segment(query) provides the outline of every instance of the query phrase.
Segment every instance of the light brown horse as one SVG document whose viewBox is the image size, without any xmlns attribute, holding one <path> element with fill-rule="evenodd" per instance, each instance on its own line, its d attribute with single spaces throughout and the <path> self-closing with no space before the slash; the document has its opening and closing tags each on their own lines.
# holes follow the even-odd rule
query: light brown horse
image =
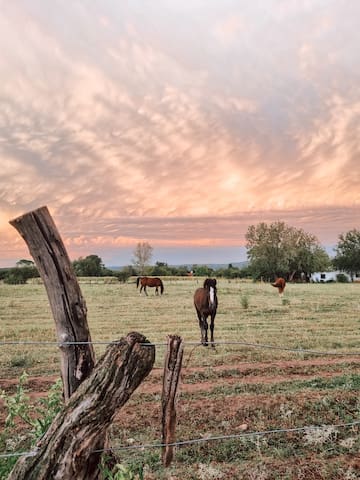
<svg viewBox="0 0 360 480">
<path fill-rule="evenodd" d="M 278 288 L 279 295 L 282 296 L 283 293 L 286 285 L 286 282 L 284 278 L 280 277 L 276 277 L 275 280 L 275 282 L 271 284 L 273 286 L 277 288 Z"/>
<path fill-rule="evenodd" d="M 214 322 L 217 310 L 218 303 L 217 296 L 216 279 L 207 278 L 204 282 L 203 287 L 196 290 L 194 294 L 194 304 L 198 317 L 201 334 L 201 344 L 208 347 L 208 324 L 207 319 L 210 315 L 210 322 L 211 346 L 215 348 L 214 339 Z"/>
<path fill-rule="evenodd" d="M 163 283 L 161 279 L 157 277 L 148 277 L 144 276 L 142 277 L 138 277 L 137 280 L 137 289 L 141 284 L 140 291 L 140 295 L 143 289 L 146 295 L 148 295 L 145 287 L 155 287 L 155 294 L 159 296 L 159 286 L 160 288 L 160 293 L 163 294 L 164 290 L 164 288 Z"/>
</svg>

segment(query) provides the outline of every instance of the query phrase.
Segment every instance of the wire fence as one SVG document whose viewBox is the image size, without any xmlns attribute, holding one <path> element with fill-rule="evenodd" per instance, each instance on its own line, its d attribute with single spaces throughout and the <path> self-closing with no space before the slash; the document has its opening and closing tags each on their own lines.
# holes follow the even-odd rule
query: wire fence
<svg viewBox="0 0 360 480">
<path fill-rule="evenodd" d="M 153 448 L 162 448 L 166 446 L 173 446 L 178 447 L 208 442 L 236 439 L 269 435 L 275 434 L 296 433 L 312 430 L 320 430 L 326 428 L 345 428 L 360 425 L 360 420 L 355 420 L 347 423 L 315 426 L 311 425 L 293 428 L 283 429 L 282 428 L 269 430 L 250 432 L 244 432 L 236 434 L 224 435 L 185 440 L 167 444 L 160 443 L 119 446 L 95 451 L 92 453 L 99 453 L 113 451 L 118 451 L 141 450 Z M 348 352 L 322 351 L 265 344 L 237 341 L 218 341 L 216 342 L 208 342 L 209 345 L 220 346 L 234 345 L 255 348 L 277 350 L 305 354 L 324 356 L 360 356 L 360 351 Z M 43 346 L 66 347 L 77 345 L 99 345 L 120 344 L 124 341 L 97 341 L 75 342 L 39 341 L 33 341 L 21 340 L 19 341 L 0 341 L 0 346 L 19 345 L 32 345 Z M 25 456 L 35 456 L 39 450 L 35 448 L 34 450 L 23 452 L 0 453 L 0 459 Z M 158 347 L 165 347 L 169 344 L 166 342 L 158 342 L 152 343 L 141 343 L 142 346 L 147 347 L 153 346 Z M 184 341 L 184 346 L 196 347 L 203 345 L 198 342 Z"/>
<path fill-rule="evenodd" d="M 281 346 L 240 341 L 217 341 L 215 342 L 208 342 L 208 346 L 224 346 L 235 345 L 252 348 L 266 349 L 273 350 L 284 351 L 302 354 L 308 354 L 322 356 L 360 356 L 360 351 L 347 352 L 329 351 L 314 350 L 310 349 L 287 347 L 289 346 Z M 21 341 L 0 341 L 0 346 L 18 345 L 27 346 L 35 345 L 40 346 L 52 346 L 62 348 L 77 345 L 120 345 L 123 341 L 87 341 L 67 342 L 45 341 L 30 341 L 25 340 Z M 148 347 L 167 347 L 167 342 L 149 342 L 147 343 L 140 343 L 141 346 Z M 184 341 L 184 346 L 201 346 L 202 344 L 198 342 Z"/>
<path fill-rule="evenodd" d="M 209 436 L 200 438 L 185 440 L 171 443 L 159 443 L 147 444 L 129 445 L 95 450 L 91 453 L 102 453 L 119 451 L 140 450 L 162 448 L 168 446 L 172 446 L 179 447 L 216 441 L 220 441 L 245 438 L 288 433 L 297 433 L 311 431 L 319 431 L 331 428 L 334 429 L 351 427 L 360 425 L 360 420 L 354 420 L 356 421 L 339 424 L 311 425 L 285 429 L 277 429 L 249 432 L 244 432 L 236 434 L 213 436 L 214 437 Z M 19 452 L 0 454 L 0 458 L 5 458 L 25 456 L 35 456 L 38 452 L 38 447 L 28 452 Z"/>
</svg>

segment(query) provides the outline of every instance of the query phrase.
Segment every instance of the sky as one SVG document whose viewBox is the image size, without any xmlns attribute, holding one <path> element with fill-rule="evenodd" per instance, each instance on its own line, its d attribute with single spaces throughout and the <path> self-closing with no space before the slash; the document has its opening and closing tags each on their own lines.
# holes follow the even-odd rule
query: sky
<svg viewBox="0 0 360 480">
<path fill-rule="evenodd" d="M 179 0 L 70 0 L 0 0 L 0 267 L 12 266 L 21 258 L 31 258 L 26 245 L 8 220 L 47 205 L 72 260 L 92 254 L 99 255 L 107 266 L 130 265 L 136 243 L 146 241 L 153 247 L 152 263 L 163 261 L 171 264 L 236 262 L 246 260 L 246 231 L 251 224 L 281 221 L 315 235 L 326 249 L 335 246 L 340 234 L 360 226 L 360 27 L 360 2 L 356 0 Z"/>
</svg>

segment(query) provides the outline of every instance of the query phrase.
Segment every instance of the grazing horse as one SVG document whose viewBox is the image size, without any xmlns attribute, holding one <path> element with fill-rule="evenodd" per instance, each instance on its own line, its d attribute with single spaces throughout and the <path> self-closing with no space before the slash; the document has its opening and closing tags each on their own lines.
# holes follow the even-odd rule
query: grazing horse
<svg viewBox="0 0 360 480">
<path fill-rule="evenodd" d="M 280 277 L 276 277 L 275 280 L 275 282 L 271 284 L 273 286 L 277 288 L 278 288 L 279 295 L 282 296 L 283 293 L 286 285 L 286 282 L 284 278 Z"/>
<path fill-rule="evenodd" d="M 207 319 L 210 314 L 210 320 L 211 346 L 215 348 L 214 339 L 214 322 L 217 310 L 218 303 L 217 296 L 216 279 L 207 278 L 204 283 L 203 287 L 196 290 L 194 294 L 194 304 L 198 317 L 201 334 L 201 344 L 208 347 L 208 324 Z"/>
<path fill-rule="evenodd" d="M 160 288 L 160 293 L 163 294 L 164 290 L 164 288 L 163 283 L 161 279 L 157 277 L 148 277 L 144 276 L 142 277 L 138 277 L 137 280 L 137 289 L 141 284 L 140 291 L 140 295 L 143 289 L 146 295 L 148 295 L 145 287 L 156 287 L 155 292 L 156 295 L 159 295 L 159 286 Z"/>
</svg>

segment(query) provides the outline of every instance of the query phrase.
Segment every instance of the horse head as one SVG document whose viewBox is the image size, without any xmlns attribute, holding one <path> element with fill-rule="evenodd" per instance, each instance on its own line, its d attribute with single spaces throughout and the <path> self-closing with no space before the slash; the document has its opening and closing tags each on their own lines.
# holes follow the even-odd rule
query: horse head
<svg viewBox="0 0 360 480">
<path fill-rule="evenodd" d="M 209 307 L 211 309 L 216 309 L 217 307 L 217 300 L 216 293 L 217 289 L 216 287 L 217 283 L 216 279 L 208 278 L 204 281 L 204 287 L 207 291 L 208 289 Z"/>
</svg>

